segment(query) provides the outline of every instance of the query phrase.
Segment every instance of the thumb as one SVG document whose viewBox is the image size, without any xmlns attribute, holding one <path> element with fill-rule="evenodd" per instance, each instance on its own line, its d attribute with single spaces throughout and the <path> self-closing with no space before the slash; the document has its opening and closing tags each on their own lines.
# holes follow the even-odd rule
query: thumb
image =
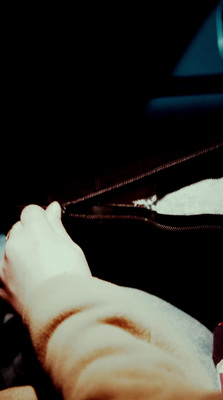
<svg viewBox="0 0 223 400">
<path fill-rule="evenodd" d="M 46 212 L 47 217 L 49 222 L 50 222 L 52 227 L 55 231 L 57 233 L 70 243 L 74 244 L 72 240 L 66 231 L 62 223 L 61 218 L 61 208 L 60 204 L 56 201 L 54 201 L 47 207 Z"/>
</svg>

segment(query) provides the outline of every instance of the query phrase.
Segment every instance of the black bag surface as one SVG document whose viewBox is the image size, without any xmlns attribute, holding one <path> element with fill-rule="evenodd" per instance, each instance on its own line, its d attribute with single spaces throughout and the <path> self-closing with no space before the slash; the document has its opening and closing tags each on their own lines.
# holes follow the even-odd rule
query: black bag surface
<svg viewBox="0 0 223 400">
<path fill-rule="evenodd" d="M 122 285 L 134 287 L 154 294 L 166 300 L 190 314 L 212 330 L 221 318 L 219 306 L 220 302 L 222 278 L 221 258 L 223 233 L 223 215 L 210 214 L 186 216 L 159 214 L 152 209 L 134 206 L 134 201 L 145 198 L 155 198 L 157 202 L 169 193 L 196 182 L 210 178 L 219 178 L 223 176 L 223 142 L 213 139 L 213 143 L 185 148 L 180 150 L 167 152 L 126 166 L 120 170 L 116 169 L 105 175 L 98 175 L 97 179 L 84 182 L 75 180 L 70 182 L 69 194 L 57 193 L 63 210 L 63 222 L 73 240 L 79 244 L 85 253 L 94 276 Z M 6 232 L 18 218 L 25 204 L 2 207 L 1 223 Z M 41 206 L 48 206 L 44 202 Z"/>
<path fill-rule="evenodd" d="M 210 329 L 214 328 L 221 318 L 221 310 L 222 276 L 221 259 L 223 232 L 223 215 L 215 215 L 211 214 L 188 216 L 181 216 L 163 215 L 143 207 L 134 207 L 134 201 L 146 197 L 156 196 L 156 201 L 162 198 L 165 194 L 197 181 L 209 178 L 218 178 L 222 176 L 223 145 L 220 143 L 168 162 L 154 166 L 139 175 L 132 176 L 128 179 L 111 184 L 70 202 L 63 202 L 64 212 L 63 221 L 72 238 L 83 248 L 94 276 L 122 285 L 135 287 L 154 294 L 168 301 L 196 318 Z"/>
<path fill-rule="evenodd" d="M 46 207 L 52 200 L 59 200 L 63 210 L 63 223 L 74 241 L 84 250 L 93 275 L 120 285 L 134 287 L 159 296 L 188 313 L 212 330 L 222 319 L 222 274 L 223 215 L 206 214 L 187 216 L 160 215 L 151 208 L 136 207 L 134 202 L 140 199 L 153 199 L 157 202 L 167 194 L 193 183 L 206 179 L 223 177 L 223 137 L 222 130 L 223 94 L 222 75 L 173 78 L 172 71 L 197 30 L 218 1 L 205 5 L 203 1 L 179 3 L 176 14 L 175 5 L 163 1 L 162 6 L 149 4 L 148 9 L 135 15 L 135 5 L 126 19 L 126 7 L 110 10 L 110 5 L 103 20 L 100 12 L 90 10 L 86 19 L 85 8 L 77 26 L 78 42 L 73 43 L 73 36 L 69 34 L 61 42 L 63 56 L 58 60 L 61 53 L 57 38 L 48 59 L 48 43 L 44 46 L 45 55 L 40 54 L 40 64 L 30 63 L 30 50 L 38 60 L 31 36 L 23 50 L 25 55 L 16 75 L 14 69 L 15 62 L 10 62 L 6 83 L 4 110 L 6 133 L 2 141 L 3 171 L 1 183 L 0 212 L 0 231 L 5 234 L 18 219 L 23 208 L 31 202 Z M 29 340 L 20 320 L 15 316 L 5 322 L 5 316 L 13 311 L 0 299 L 1 336 L 3 345 L 0 351 L 0 389 L 11 385 L 29 383 L 39 386 L 41 394 L 45 389 L 45 378 L 34 378 L 36 370 L 40 371 L 31 353 Z M 174 101 L 174 107 L 167 110 L 162 104 L 158 98 Z M 47 70 L 39 68 L 42 60 L 46 61 Z M 73 63 L 69 61 L 75 49 L 77 56 Z M 22 40 L 18 38 L 18 50 L 20 54 Z M 23 68 L 28 58 L 30 69 Z M 9 382 L 4 379 L 10 369 Z M 85 34 L 79 39 L 84 26 Z M 41 43 L 45 43 L 44 32 Z"/>
<path fill-rule="evenodd" d="M 151 208 L 137 207 L 134 202 L 140 199 L 155 199 L 156 203 L 167 194 L 193 183 L 212 178 L 216 179 L 223 177 L 223 143 L 218 137 L 199 142 L 169 148 L 132 163 L 127 163 L 120 168 L 116 164 L 105 173 L 101 168 L 95 178 L 87 174 L 71 179 L 63 192 L 58 189 L 49 195 L 47 200 L 43 197 L 38 204 L 45 207 L 53 200 L 59 200 L 63 211 L 63 222 L 72 239 L 82 247 L 94 276 L 120 285 L 134 287 L 153 294 L 171 303 L 194 317 L 212 331 L 222 318 L 222 264 L 223 215 L 213 214 L 205 214 L 188 216 L 159 214 Z M 8 342 L 1 356 L 1 389 L 11 385 L 28 383 L 38 387 L 39 393 L 44 397 L 47 388 L 49 398 L 52 388 L 35 359 L 29 339 L 22 326 L 22 322 L 15 317 L 6 324 L 2 324 L 6 314 L 11 312 L 3 301 L 1 301 L 2 337 L 12 340 L 12 326 L 15 333 L 13 348 Z M 29 195 L 26 202 L 10 204 L 2 199 L 0 218 L 2 230 L 5 234 L 18 219 L 22 210 L 29 202 Z M 4 380 L 9 370 L 10 382 Z M 10 346 L 11 352 L 4 351 Z"/>
</svg>

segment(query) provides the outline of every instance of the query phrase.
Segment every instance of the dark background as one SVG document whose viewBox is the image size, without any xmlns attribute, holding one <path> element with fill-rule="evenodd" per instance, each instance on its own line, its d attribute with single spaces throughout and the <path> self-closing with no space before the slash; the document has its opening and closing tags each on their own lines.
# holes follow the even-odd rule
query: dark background
<svg viewBox="0 0 223 400">
<path fill-rule="evenodd" d="M 181 140 L 176 133 L 168 136 L 167 125 L 158 127 L 145 117 L 145 108 L 149 99 L 160 96 L 181 94 L 182 88 L 181 81 L 173 85 L 172 72 L 178 61 L 207 16 L 217 4 L 216 0 L 201 1 L 163 1 L 149 1 L 141 4 L 131 3 L 95 3 L 76 2 L 75 5 L 63 7 L 56 3 L 52 7 L 33 5 L 29 7 L 20 5 L 10 6 L 3 15 L 2 83 L 1 144 L 2 168 L 2 203 L 9 204 L 47 203 L 66 194 L 72 180 L 72 188 L 80 187 L 87 180 L 100 180 L 100 174 L 142 159 L 174 145 L 176 136 L 179 144 L 183 146 L 185 138 Z M 219 91 L 219 80 L 214 77 L 208 90 Z M 191 93 L 202 90 L 196 80 L 190 89 Z M 186 134 L 192 142 L 194 134 L 188 129 Z M 178 132 L 184 125 L 180 120 Z"/>
<path fill-rule="evenodd" d="M 93 190 L 132 176 L 162 163 L 223 141 L 222 127 L 223 91 L 221 61 L 217 53 L 215 20 L 202 38 L 202 45 L 188 58 L 187 48 L 219 1 L 190 0 L 172 1 L 161 0 L 134 3 L 76 2 L 71 6 L 54 3 L 49 5 L 10 3 L 2 13 L 1 84 L 1 170 L 0 223 L 4 234 L 17 219 L 23 206 L 30 203 L 45 205 L 56 199 L 65 202 L 86 195 L 89 187 Z M 157 229 L 150 220 L 99 218 L 76 218 L 64 214 L 65 225 L 71 235 L 83 248 L 95 276 L 123 285 L 143 289 L 168 301 L 195 317 L 212 330 L 221 318 L 221 268 L 219 263 L 222 258 L 222 218 L 217 215 L 219 227 L 178 231 Z M 14 320 L 1 333 L 1 340 L 4 345 L 1 351 L 1 367 L 8 366 L 24 344 L 27 352 L 27 341 L 20 321 Z M 196 158 L 201 174 L 221 176 L 222 164 L 215 154 L 203 164 Z M 170 190 L 174 178 L 169 186 L 170 173 L 168 169 L 161 180 L 160 191 Z M 21 383 L 33 384 L 34 374 L 29 364 Z M 187 184 L 195 180 L 193 164 L 185 165 Z M 177 62 L 186 56 L 185 74 L 176 73 Z M 157 175 L 146 183 L 151 193 L 156 184 Z M 1 319 L 9 308 L 1 301 Z M 0 376 L 0 388 L 4 387 Z"/>
</svg>

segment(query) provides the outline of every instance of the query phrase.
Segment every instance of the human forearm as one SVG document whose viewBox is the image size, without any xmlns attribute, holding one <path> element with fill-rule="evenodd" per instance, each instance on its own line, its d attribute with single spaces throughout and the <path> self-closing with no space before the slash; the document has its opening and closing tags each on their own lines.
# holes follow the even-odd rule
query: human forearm
<svg viewBox="0 0 223 400">
<path fill-rule="evenodd" d="M 204 399 L 202 392 L 213 390 L 213 385 L 187 341 L 182 339 L 181 335 L 170 328 L 168 318 L 163 325 L 164 315 L 151 307 L 147 307 L 129 290 L 92 278 L 86 259 L 82 251 L 71 239 L 66 232 L 61 222 L 61 210 L 58 203 L 52 203 L 45 211 L 39 207 L 31 205 L 24 209 L 18 222 L 13 227 L 6 244 L 4 257 L 0 264 L 0 278 L 2 285 L 0 289 L 0 297 L 9 302 L 19 314 L 23 315 L 31 336 L 38 358 L 65 400 L 97 400 L 102 399 L 161 400 Z"/>
<path fill-rule="evenodd" d="M 190 398 L 200 398 L 202 389 L 191 381 L 188 377 L 183 365 L 173 356 L 152 343 L 151 338 L 151 322 L 134 297 L 122 288 L 94 278 L 84 278 L 66 275 L 49 281 L 36 292 L 25 313 L 25 320 L 29 327 L 36 352 L 42 364 L 50 375 L 57 389 L 63 393 L 64 399 L 113 399 L 156 399 L 159 393 L 159 399 L 170 399 L 174 392 L 174 399 L 183 399 L 182 395 L 190 392 Z"/>
</svg>

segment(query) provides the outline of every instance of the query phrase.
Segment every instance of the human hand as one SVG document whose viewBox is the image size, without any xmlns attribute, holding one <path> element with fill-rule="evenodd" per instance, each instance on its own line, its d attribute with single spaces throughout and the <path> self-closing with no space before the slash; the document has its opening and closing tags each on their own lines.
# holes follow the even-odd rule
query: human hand
<svg viewBox="0 0 223 400">
<path fill-rule="evenodd" d="M 88 276 L 92 276 L 84 254 L 78 245 L 74 243 L 67 233 L 61 222 L 61 210 L 60 205 L 56 202 L 52 202 L 45 211 L 40 206 L 33 205 L 27 206 L 22 212 L 20 219 L 12 228 L 8 239 L 5 246 L 5 252 L 4 257 L 0 262 L 0 297 L 5 300 L 21 315 L 30 295 L 39 285 L 48 279 L 55 276 L 69 273 Z"/>
</svg>

